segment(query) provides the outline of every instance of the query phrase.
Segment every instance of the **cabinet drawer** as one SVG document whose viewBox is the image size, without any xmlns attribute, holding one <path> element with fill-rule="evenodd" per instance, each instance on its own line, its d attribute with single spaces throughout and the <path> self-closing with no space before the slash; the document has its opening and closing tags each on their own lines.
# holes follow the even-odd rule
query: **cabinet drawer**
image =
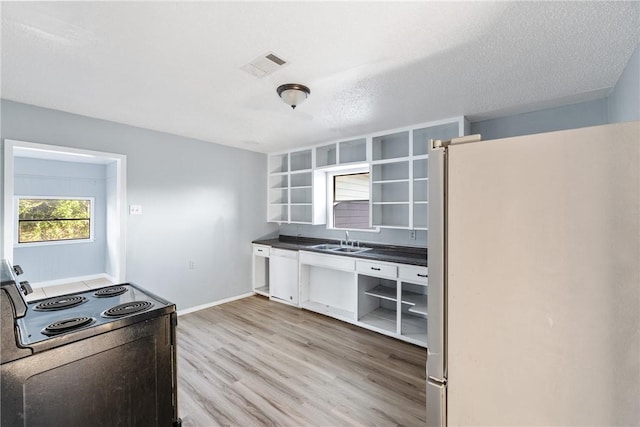
<svg viewBox="0 0 640 427">
<path fill-rule="evenodd" d="M 268 257 L 269 257 L 270 253 L 270 248 L 269 246 L 259 245 L 253 245 L 253 254 L 257 256 Z"/>
<path fill-rule="evenodd" d="M 292 250 L 287 250 L 275 248 L 271 248 L 270 251 L 270 256 L 273 257 L 281 257 L 298 260 L 298 251 Z"/>
<path fill-rule="evenodd" d="M 427 284 L 428 280 L 428 271 L 427 267 L 414 266 L 401 265 L 399 268 L 399 279 L 422 284 Z"/>
<path fill-rule="evenodd" d="M 378 277 L 382 277 L 394 279 L 397 277 L 397 267 L 393 265 L 389 265 L 365 261 L 356 261 L 356 268 L 357 272 L 361 274 L 365 274 Z"/>
<path fill-rule="evenodd" d="M 337 270 L 340 270 L 353 272 L 355 269 L 355 262 L 352 258 L 341 256 L 326 255 L 306 252 L 300 252 L 300 263 L 308 265 L 324 267 Z"/>
</svg>

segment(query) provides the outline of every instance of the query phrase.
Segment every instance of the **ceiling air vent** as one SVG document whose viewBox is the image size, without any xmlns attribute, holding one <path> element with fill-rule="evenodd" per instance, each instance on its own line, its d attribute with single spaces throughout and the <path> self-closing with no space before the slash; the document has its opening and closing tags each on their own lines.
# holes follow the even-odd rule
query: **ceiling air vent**
<svg viewBox="0 0 640 427">
<path fill-rule="evenodd" d="M 271 52 L 270 52 L 260 56 L 242 67 L 243 70 L 252 75 L 258 78 L 264 77 L 285 66 L 288 63 L 283 59 Z"/>
</svg>

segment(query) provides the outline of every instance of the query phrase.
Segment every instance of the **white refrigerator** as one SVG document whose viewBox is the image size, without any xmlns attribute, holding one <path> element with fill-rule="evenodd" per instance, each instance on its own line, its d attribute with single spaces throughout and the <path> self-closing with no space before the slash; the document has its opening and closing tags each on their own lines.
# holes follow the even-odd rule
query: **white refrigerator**
<svg viewBox="0 0 640 427">
<path fill-rule="evenodd" d="M 640 425 L 640 121 L 487 141 L 465 137 L 446 142 L 432 141 L 429 156 L 429 270 L 427 388 L 427 425 L 432 426 L 589 426 Z"/>
</svg>

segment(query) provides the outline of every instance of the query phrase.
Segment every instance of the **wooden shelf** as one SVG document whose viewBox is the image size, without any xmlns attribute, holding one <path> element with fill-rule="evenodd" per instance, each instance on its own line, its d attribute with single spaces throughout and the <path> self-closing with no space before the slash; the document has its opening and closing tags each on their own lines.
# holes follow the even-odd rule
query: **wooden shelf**
<svg viewBox="0 0 640 427">
<path fill-rule="evenodd" d="M 427 301 L 427 294 L 420 294 L 413 292 L 408 291 L 404 291 L 402 294 L 402 303 L 411 305 L 424 304 L 426 305 Z"/>
<path fill-rule="evenodd" d="M 301 303 L 301 307 L 308 310 L 316 312 L 336 318 L 341 319 L 347 320 L 351 322 L 355 319 L 355 312 L 341 309 L 324 304 L 308 300 Z"/>
<path fill-rule="evenodd" d="M 392 301 L 397 301 L 397 289 L 381 285 L 380 285 L 368 291 L 364 292 L 367 295 L 384 299 Z"/>
<path fill-rule="evenodd" d="M 396 311 L 384 308 L 378 308 L 360 318 L 359 321 L 375 328 L 376 328 L 395 333 L 397 330 L 396 326 L 397 320 Z"/>
<path fill-rule="evenodd" d="M 372 181 L 373 184 L 379 184 L 398 183 L 405 183 L 411 181 L 408 179 L 391 179 L 389 180 L 380 180 Z"/>
<path fill-rule="evenodd" d="M 416 304 L 409 308 L 408 311 L 414 313 L 423 315 L 427 316 L 427 305 L 426 303 L 424 304 Z"/>
<path fill-rule="evenodd" d="M 426 344 L 427 340 L 427 320 L 423 318 L 415 317 L 407 315 L 402 315 L 401 334 L 404 337 L 412 338 L 414 340 Z"/>
<path fill-rule="evenodd" d="M 261 295 L 269 297 L 269 286 L 267 285 L 268 286 L 264 286 L 257 288 L 254 289 L 254 292 Z"/>
</svg>

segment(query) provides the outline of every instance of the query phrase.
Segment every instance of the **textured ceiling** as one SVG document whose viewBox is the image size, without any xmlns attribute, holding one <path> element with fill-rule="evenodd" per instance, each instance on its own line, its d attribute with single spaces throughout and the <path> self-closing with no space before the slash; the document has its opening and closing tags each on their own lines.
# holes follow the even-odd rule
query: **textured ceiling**
<svg viewBox="0 0 640 427">
<path fill-rule="evenodd" d="M 483 119 L 607 96 L 640 40 L 640 2 L 141 2 L 2 2 L 1 88 L 2 98 L 258 151 L 269 152 L 459 115 Z M 274 52 L 290 63 L 261 80 L 241 70 L 244 65 L 266 52 Z M 311 97 L 294 111 L 277 97 L 276 87 L 284 83 L 301 83 L 311 87 Z"/>
</svg>

